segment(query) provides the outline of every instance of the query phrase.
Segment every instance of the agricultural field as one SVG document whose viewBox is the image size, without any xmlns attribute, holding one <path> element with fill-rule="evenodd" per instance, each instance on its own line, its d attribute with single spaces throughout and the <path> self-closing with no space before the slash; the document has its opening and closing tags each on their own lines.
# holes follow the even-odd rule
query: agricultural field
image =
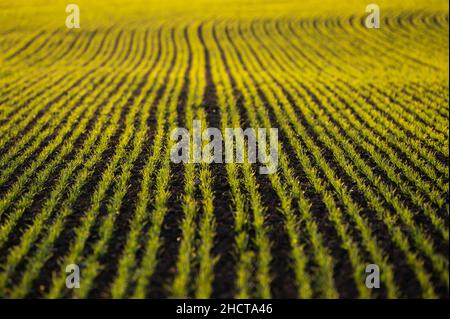
<svg viewBox="0 0 450 319">
<path fill-rule="evenodd" d="M 449 17 L 447 0 L 380 0 L 380 28 L 365 27 L 367 2 L 359 0 L 283 1 L 270 0 L 108 1 L 0 0 L 0 298 L 449 298 Z M 259 174 L 259 163 L 173 163 L 171 131 L 179 126 L 192 131 L 194 120 L 212 128 L 278 128 L 278 166 L 273 174 Z M 80 28 L 66 27 L 66 7 L 71 2 L 80 7 Z M 380 288 L 370 290 L 366 285 L 366 266 L 376 264 L 380 271 Z M 75 264 L 80 270 L 80 288 L 67 288 L 67 266 Z"/>
</svg>

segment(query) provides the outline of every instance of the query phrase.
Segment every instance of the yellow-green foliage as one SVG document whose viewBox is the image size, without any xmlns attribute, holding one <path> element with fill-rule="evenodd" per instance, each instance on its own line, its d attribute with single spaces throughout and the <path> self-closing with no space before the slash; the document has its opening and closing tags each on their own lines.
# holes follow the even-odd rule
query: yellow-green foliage
<svg viewBox="0 0 450 319">
<path fill-rule="evenodd" d="M 84 298 L 88 297 L 141 298 L 152 296 L 187 298 L 231 297 L 242 298 L 296 297 L 301 298 L 448 297 L 449 193 L 449 34 L 447 1 L 380 0 L 381 29 L 367 29 L 364 25 L 366 1 L 311 0 L 301 1 L 252 0 L 149 0 L 77 1 L 81 14 L 81 29 L 69 29 L 65 27 L 67 1 L 30 0 L 26 1 L 0 0 L 0 297 Z M 170 161 L 170 131 L 179 125 L 191 130 L 195 118 L 206 128 L 214 121 L 223 132 L 228 127 L 279 128 L 279 167 L 274 174 L 261 176 L 254 164 L 175 164 Z M 74 262 L 82 267 L 81 289 L 70 290 L 65 287 L 65 266 Z M 381 267 L 382 290 L 369 290 L 365 284 L 365 266 L 373 262 Z"/>
</svg>

